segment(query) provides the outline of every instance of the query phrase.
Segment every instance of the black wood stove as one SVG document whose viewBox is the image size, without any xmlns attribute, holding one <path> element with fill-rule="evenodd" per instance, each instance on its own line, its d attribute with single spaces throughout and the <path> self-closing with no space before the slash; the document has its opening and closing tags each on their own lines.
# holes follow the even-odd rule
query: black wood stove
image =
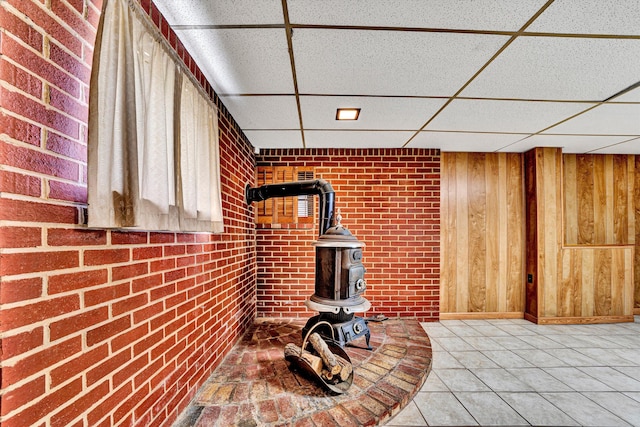
<svg viewBox="0 0 640 427">
<path fill-rule="evenodd" d="M 364 274 L 366 270 L 362 263 L 362 249 L 364 245 L 346 228 L 341 223 L 340 215 L 335 219 L 335 197 L 333 189 L 327 181 L 317 180 L 270 184 L 255 188 L 246 187 L 246 200 L 249 205 L 255 201 L 261 201 L 274 197 L 283 197 L 303 195 L 319 195 L 319 238 L 313 243 L 316 253 L 315 292 L 304 304 L 310 309 L 320 313 L 310 318 L 303 329 L 303 336 L 311 328 L 319 322 L 325 321 L 331 324 L 331 331 L 324 323 L 315 329 L 328 338 L 333 338 L 342 348 L 351 341 L 364 336 L 366 340 L 366 348 L 370 349 L 370 331 L 365 320 L 354 313 L 366 312 L 371 306 L 370 302 L 362 296 L 366 289 Z"/>
</svg>

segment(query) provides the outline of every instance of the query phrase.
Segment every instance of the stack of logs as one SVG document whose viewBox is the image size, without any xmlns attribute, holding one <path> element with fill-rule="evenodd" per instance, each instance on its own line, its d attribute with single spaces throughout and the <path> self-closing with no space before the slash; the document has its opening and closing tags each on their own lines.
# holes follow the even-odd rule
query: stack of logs
<svg viewBox="0 0 640 427">
<path fill-rule="evenodd" d="M 304 350 L 292 343 L 287 344 L 284 351 L 285 357 L 290 356 L 298 357 L 308 363 L 311 368 L 325 381 L 333 384 L 347 380 L 351 374 L 353 369 L 351 363 L 342 357 L 331 352 L 326 343 L 318 333 L 312 333 L 308 339 L 318 356 Z"/>
</svg>

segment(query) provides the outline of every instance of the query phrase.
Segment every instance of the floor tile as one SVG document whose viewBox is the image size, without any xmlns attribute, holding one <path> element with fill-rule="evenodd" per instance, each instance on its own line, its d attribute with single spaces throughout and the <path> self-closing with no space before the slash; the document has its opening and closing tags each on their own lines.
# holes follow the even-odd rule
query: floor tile
<svg viewBox="0 0 640 427">
<path fill-rule="evenodd" d="M 479 425 L 476 421 L 452 393 L 445 392 L 425 393 L 419 392 L 414 399 L 414 401 L 425 419 L 430 426 L 462 426 Z"/>
<path fill-rule="evenodd" d="M 438 338 L 438 343 L 447 351 L 471 351 L 475 348 L 460 337 L 445 337 L 443 338 Z"/>
<path fill-rule="evenodd" d="M 617 370 L 607 367 L 579 367 L 578 369 L 614 389 L 618 391 L 627 392 L 640 392 L 640 381 L 628 376 Z"/>
<path fill-rule="evenodd" d="M 521 325 L 509 323 L 507 324 L 498 324 L 497 326 L 501 329 L 510 334 L 515 336 L 524 335 L 531 336 L 537 333 Z"/>
<path fill-rule="evenodd" d="M 472 369 L 471 372 L 492 390 L 495 391 L 534 391 L 531 387 L 506 370 L 502 369 Z"/>
<path fill-rule="evenodd" d="M 438 370 L 437 373 L 442 382 L 452 391 L 489 391 L 489 388 L 471 372 L 465 369 L 444 369 L 442 370 Z"/>
<path fill-rule="evenodd" d="M 623 366 L 621 367 L 614 367 L 616 370 L 632 378 L 640 381 L 640 367 L 638 366 Z"/>
<path fill-rule="evenodd" d="M 556 349 L 545 349 L 546 352 L 560 360 L 566 364 L 570 366 L 598 366 L 600 365 L 598 361 L 594 359 L 589 357 L 584 354 L 577 351 L 572 348 L 560 348 Z"/>
<path fill-rule="evenodd" d="M 565 413 L 584 426 L 608 427 L 626 426 L 630 425 L 606 409 L 579 393 L 542 393 L 542 396 Z"/>
<path fill-rule="evenodd" d="M 473 347 L 473 349 L 482 351 L 483 350 L 503 350 L 506 349 L 492 338 L 490 337 L 476 336 L 477 337 L 472 336 L 468 336 L 463 338 L 465 341 Z"/>
<path fill-rule="evenodd" d="M 386 425 L 394 427 L 417 427 L 428 426 L 428 425 L 414 401 L 412 401 L 396 416 Z"/>
<path fill-rule="evenodd" d="M 536 392 L 565 392 L 574 391 L 569 387 L 540 368 L 517 368 L 515 369 L 508 369 L 509 372 L 517 378 L 531 387 Z"/>
<path fill-rule="evenodd" d="M 472 326 L 480 335 L 488 337 L 510 336 L 508 333 L 494 325 L 489 324 L 483 325 Z"/>
<path fill-rule="evenodd" d="M 474 328 L 469 326 L 470 325 L 462 325 L 458 326 L 448 326 L 447 328 L 451 331 L 456 335 L 460 337 L 475 336 L 481 336 L 480 332 Z"/>
<path fill-rule="evenodd" d="M 456 392 L 455 395 L 462 404 L 470 413 L 481 426 L 518 426 L 529 425 L 526 421 L 503 400 L 495 393 L 490 392 Z"/>
<path fill-rule="evenodd" d="M 436 372 L 432 370 L 429 374 L 427 378 L 420 391 L 425 392 L 437 392 L 441 391 L 445 392 L 449 391 L 445 384 L 441 381 Z"/>
<path fill-rule="evenodd" d="M 533 349 L 534 347 L 526 342 L 526 336 L 522 336 L 521 338 L 509 335 L 510 336 L 504 336 L 492 337 L 493 340 L 501 345 L 506 349 L 512 350 L 525 349 Z"/>
<path fill-rule="evenodd" d="M 538 367 L 557 367 L 566 366 L 568 365 L 557 358 L 542 350 L 534 349 L 532 350 L 514 350 L 514 353 L 518 355 L 527 361 Z"/>
<path fill-rule="evenodd" d="M 623 350 L 615 348 L 611 349 L 603 348 L 586 348 L 584 349 L 576 348 L 576 350 L 598 361 L 604 366 L 633 366 L 639 363 L 624 357 L 617 353 L 617 350 Z M 624 350 L 621 354 L 625 354 Z M 637 359 L 637 352 L 636 357 Z"/>
<path fill-rule="evenodd" d="M 480 352 L 476 351 L 471 352 L 467 351 L 465 352 L 450 352 L 450 355 L 460 362 L 465 368 L 498 368 L 497 364 Z"/>
<path fill-rule="evenodd" d="M 489 358 L 500 367 L 505 368 L 519 368 L 534 367 L 534 365 L 527 361 L 525 359 L 509 350 L 502 350 L 494 351 L 491 350 L 487 351 L 483 351 L 482 353 Z"/>
<path fill-rule="evenodd" d="M 449 369 L 464 368 L 464 366 L 454 357 L 448 352 L 437 352 L 433 354 L 432 369 Z"/>
<path fill-rule="evenodd" d="M 636 426 L 640 425 L 640 402 L 637 401 L 621 393 L 615 392 L 610 393 L 606 392 L 586 392 L 582 394 L 627 422 Z"/>
<path fill-rule="evenodd" d="M 565 345 L 559 342 L 553 340 L 545 336 L 536 335 L 526 337 L 527 343 L 538 349 L 546 349 L 565 348 Z"/>
<path fill-rule="evenodd" d="M 579 392 L 586 391 L 613 391 L 613 389 L 600 381 L 574 367 L 566 367 L 562 368 L 544 368 L 545 371 L 574 390 Z"/>
<path fill-rule="evenodd" d="M 580 424 L 569 416 L 553 405 L 539 394 L 535 393 L 499 393 L 499 396 L 531 424 L 537 426 L 575 426 Z"/>
</svg>

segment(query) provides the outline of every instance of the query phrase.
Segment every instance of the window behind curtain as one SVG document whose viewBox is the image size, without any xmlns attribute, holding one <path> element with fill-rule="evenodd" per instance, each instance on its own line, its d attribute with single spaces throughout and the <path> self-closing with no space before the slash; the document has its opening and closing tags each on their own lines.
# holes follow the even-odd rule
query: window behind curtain
<svg viewBox="0 0 640 427">
<path fill-rule="evenodd" d="M 168 46 L 136 2 L 125 0 L 105 0 L 96 42 L 90 91 L 88 182 L 89 214 L 88 223 L 90 227 L 112 228 L 133 227 L 141 229 L 222 232 L 223 226 L 220 186 L 217 109 L 191 80 L 187 71 L 175 60 Z"/>
</svg>

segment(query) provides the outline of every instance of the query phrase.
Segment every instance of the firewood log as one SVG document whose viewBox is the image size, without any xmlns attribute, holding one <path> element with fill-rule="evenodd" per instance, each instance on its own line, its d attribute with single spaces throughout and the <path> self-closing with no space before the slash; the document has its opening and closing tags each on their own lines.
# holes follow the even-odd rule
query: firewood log
<svg viewBox="0 0 640 427">
<path fill-rule="evenodd" d="M 321 358 L 312 354 L 307 351 L 301 351 L 301 348 L 296 345 L 292 343 L 288 343 L 285 347 L 284 352 L 285 357 L 290 356 L 298 357 L 303 360 L 307 362 L 312 369 L 319 375 L 321 374 L 323 366 L 323 362 Z"/>
<path fill-rule="evenodd" d="M 327 369 L 332 375 L 336 375 L 340 373 L 342 369 L 342 367 L 338 362 L 335 355 L 331 352 L 326 343 L 317 333 L 312 333 L 309 337 L 309 341 L 312 345 L 316 352 L 319 354 Z"/>
<path fill-rule="evenodd" d="M 353 370 L 352 364 L 342 357 L 336 354 L 336 358 L 341 367 L 341 370 L 339 375 L 341 381 L 346 381 L 351 374 Z"/>
</svg>

